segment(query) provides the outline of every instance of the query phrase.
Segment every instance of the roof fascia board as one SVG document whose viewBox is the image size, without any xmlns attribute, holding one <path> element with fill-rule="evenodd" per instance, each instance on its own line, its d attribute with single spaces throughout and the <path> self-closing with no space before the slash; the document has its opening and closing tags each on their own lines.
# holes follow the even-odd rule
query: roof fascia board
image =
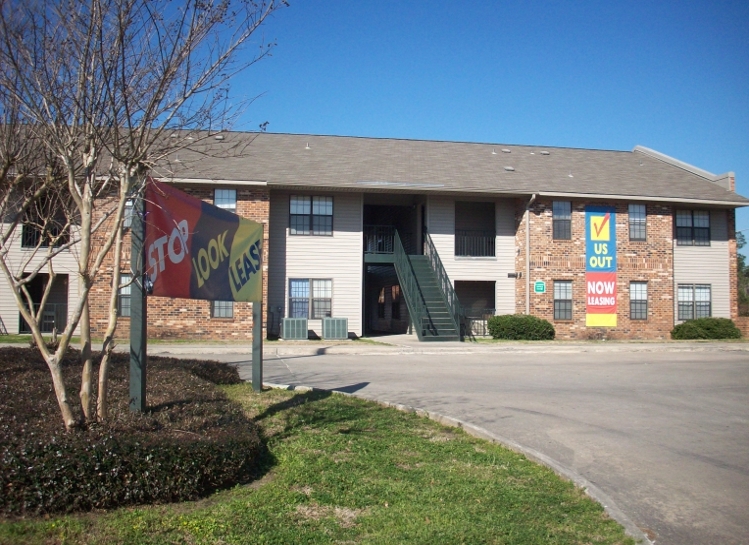
<svg viewBox="0 0 749 545">
<path fill-rule="evenodd" d="M 636 145 L 632 152 L 639 152 L 666 163 L 675 166 L 713 182 L 718 182 L 730 177 L 736 177 L 733 171 L 717 175 L 709 172 L 700 168 L 679 160 L 657 151 L 640 145 Z"/>
<path fill-rule="evenodd" d="M 268 186 L 266 181 L 237 180 L 217 179 L 193 178 L 161 178 L 161 181 L 169 183 L 176 183 L 206 185 L 224 185 L 247 186 Z"/>
<path fill-rule="evenodd" d="M 749 206 L 749 201 L 727 201 L 663 197 L 659 197 L 636 195 L 591 194 L 558 192 L 538 192 L 538 196 L 549 197 L 561 197 L 581 199 L 589 198 L 594 199 L 640 201 L 667 202 L 674 203 L 697 204 L 713 205 L 729 207 L 740 207 Z"/>
</svg>

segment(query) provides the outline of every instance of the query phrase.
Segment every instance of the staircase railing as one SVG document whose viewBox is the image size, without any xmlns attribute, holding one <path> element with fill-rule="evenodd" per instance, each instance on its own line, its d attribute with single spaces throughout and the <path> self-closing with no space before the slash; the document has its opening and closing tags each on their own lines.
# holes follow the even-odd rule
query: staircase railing
<svg viewBox="0 0 749 545">
<path fill-rule="evenodd" d="M 405 251 L 399 235 L 395 230 L 394 243 L 394 262 L 395 268 L 401 288 L 401 293 L 405 294 L 405 299 L 412 322 L 420 341 L 422 340 L 424 326 L 423 322 L 426 315 L 426 310 L 423 302 L 419 296 L 420 292 L 417 280 L 411 266 L 408 256 Z"/>
<path fill-rule="evenodd" d="M 436 275 L 438 284 L 441 290 L 451 314 L 456 330 L 462 339 L 465 330 L 464 325 L 464 317 L 462 309 L 453 286 L 445 270 L 438 253 L 428 232 L 424 228 L 424 254 L 428 259 Z"/>
</svg>

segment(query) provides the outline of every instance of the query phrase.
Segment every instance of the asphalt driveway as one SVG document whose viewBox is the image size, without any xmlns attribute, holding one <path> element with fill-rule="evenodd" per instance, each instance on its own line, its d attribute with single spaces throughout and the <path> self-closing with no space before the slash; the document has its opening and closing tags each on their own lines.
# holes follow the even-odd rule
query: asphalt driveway
<svg viewBox="0 0 749 545">
<path fill-rule="evenodd" d="M 421 408 L 472 423 L 551 462 L 557 469 L 598 490 L 613 512 L 620 511 L 658 545 L 749 544 L 749 345 L 697 345 L 695 350 L 671 344 L 599 349 L 592 345 L 557 345 L 535 349 L 526 345 L 514 349 L 485 347 L 475 349 L 453 346 L 442 349 L 394 351 L 375 347 L 357 351 L 265 349 L 265 382 L 302 385 L 341 390 L 368 398 Z M 215 358 L 238 363 L 243 374 L 249 375 L 249 356 L 220 354 Z"/>
</svg>

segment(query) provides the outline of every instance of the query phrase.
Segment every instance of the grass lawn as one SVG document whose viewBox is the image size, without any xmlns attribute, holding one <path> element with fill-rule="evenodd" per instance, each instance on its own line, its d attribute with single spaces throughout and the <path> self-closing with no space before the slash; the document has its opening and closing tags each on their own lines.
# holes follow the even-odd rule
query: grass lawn
<svg viewBox="0 0 749 545">
<path fill-rule="evenodd" d="M 321 392 L 266 391 L 255 395 L 248 384 L 222 386 L 231 400 L 241 403 L 262 429 L 270 452 L 255 482 L 224 491 L 199 501 L 0 523 L 0 543 L 76 544 L 81 543 L 184 544 L 300 543 L 547 544 L 634 544 L 619 525 L 607 517 L 601 506 L 548 470 L 504 448 L 422 418 L 351 397 Z"/>
</svg>

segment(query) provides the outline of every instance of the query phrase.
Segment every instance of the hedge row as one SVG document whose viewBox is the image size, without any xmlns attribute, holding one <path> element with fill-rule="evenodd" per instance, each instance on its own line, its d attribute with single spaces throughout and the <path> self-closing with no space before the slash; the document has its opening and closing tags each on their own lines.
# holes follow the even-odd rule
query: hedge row
<svg viewBox="0 0 749 545">
<path fill-rule="evenodd" d="M 530 315 L 524 315 L 517 314 L 513 315 L 503 315 L 490 317 L 487 324 L 490 333 L 494 339 L 513 340 L 552 340 L 555 336 L 555 331 L 553 325 L 546 320 Z"/>
<path fill-rule="evenodd" d="M 195 499 L 218 489 L 249 481 L 265 452 L 256 424 L 246 417 L 241 407 L 229 401 L 216 384 L 230 384 L 240 382 L 236 368 L 220 363 L 149 357 L 148 411 L 137 415 L 129 411 L 129 355 L 114 353 L 110 375 L 110 418 L 106 425 L 83 426 L 65 433 L 47 368 L 37 350 L 14 347 L 0 349 L 0 461 L 0 514 L 13 516 L 80 511 L 146 503 L 168 502 Z M 63 373 L 69 388 L 80 381 L 80 363 L 77 351 L 70 351 L 63 363 Z"/>
</svg>

